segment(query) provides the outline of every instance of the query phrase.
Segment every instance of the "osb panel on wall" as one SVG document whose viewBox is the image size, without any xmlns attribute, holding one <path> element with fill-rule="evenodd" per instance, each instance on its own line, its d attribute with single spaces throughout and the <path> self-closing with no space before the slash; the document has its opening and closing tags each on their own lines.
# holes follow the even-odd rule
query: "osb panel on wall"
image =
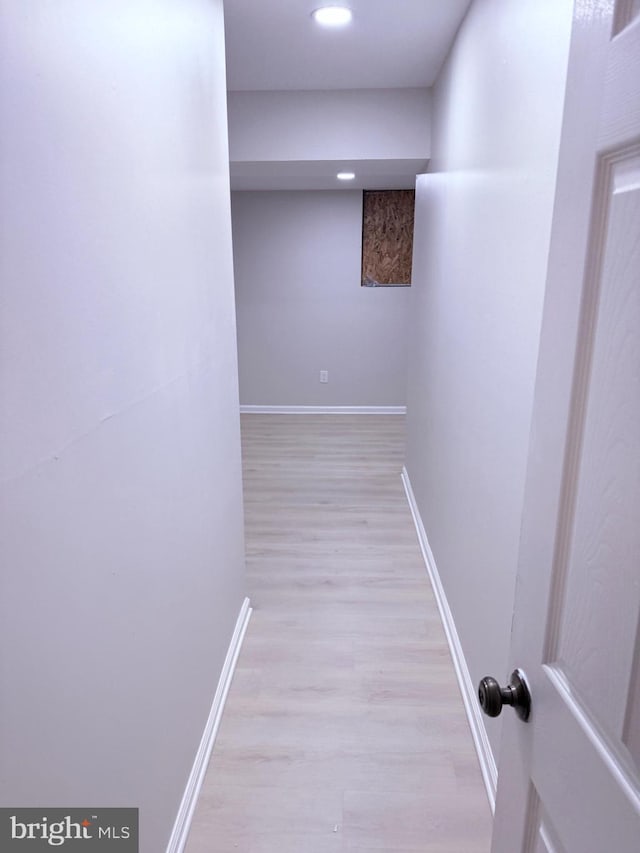
<svg viewBox="0 0 640 853">
<path fill-rule="evenodd" d="M 362 286 L 405 286 L 411 283 L 415 195 L 414 190 L 394 190 L 390 191 L 363 191 L 362 276 Z"/>
</svg>

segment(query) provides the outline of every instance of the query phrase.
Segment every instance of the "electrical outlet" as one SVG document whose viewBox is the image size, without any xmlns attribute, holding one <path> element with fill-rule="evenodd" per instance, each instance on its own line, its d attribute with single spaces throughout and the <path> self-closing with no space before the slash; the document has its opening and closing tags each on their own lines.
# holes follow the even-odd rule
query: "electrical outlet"
<svg viewBox="0 0 640 853">
<path fill-rule="evenodd" d="M 321 370 L 320 373 L 320 382 L 323 383 L 328 383 L 328 371 L 326 370 Z"/>
</svg>

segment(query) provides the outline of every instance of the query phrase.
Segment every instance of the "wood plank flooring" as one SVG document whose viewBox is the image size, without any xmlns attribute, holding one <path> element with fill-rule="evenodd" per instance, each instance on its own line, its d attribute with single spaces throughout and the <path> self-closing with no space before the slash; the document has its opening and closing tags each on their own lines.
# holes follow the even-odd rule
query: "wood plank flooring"
<svg viewBox="0 0 640 853">
<path fill-rule="evenodd" d="M 402 416 L 242 415 L 249 595 L 254 609 L 185 853 L 489 853 L 491 816 L 448 649 L 422 559 L 400 478 L 404 443 Z"/>
</svg>

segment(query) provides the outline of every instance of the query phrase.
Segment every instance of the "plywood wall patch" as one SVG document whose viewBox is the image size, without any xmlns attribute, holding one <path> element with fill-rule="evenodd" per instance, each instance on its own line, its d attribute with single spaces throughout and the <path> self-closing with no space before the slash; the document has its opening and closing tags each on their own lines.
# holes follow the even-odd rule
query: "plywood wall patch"
<svg viewBox="0 0 640 853">
<path fill-rule="evenodd" d="M 411 282 L 415 195 L 414 190 L 400 190 L 368 191 L 364 190 L 363 196 L 362 273 L 362 286 L 408 286 Z"/>
</svg>

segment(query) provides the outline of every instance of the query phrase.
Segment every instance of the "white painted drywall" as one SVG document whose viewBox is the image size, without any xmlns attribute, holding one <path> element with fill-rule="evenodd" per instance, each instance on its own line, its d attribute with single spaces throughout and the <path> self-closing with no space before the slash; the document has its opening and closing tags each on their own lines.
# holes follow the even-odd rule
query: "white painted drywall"
<svg viewBox="0 0 640 853">
<path fill-rule="evenodd" d="M 0 802 L 14 806 L 139 806 L 143 853 L 158 853 L 165 848 L 208 715 L 244 593 L 240 455 L 226 120 L 222 0 L 112 0 L 107 4 L 73 0 L 0 0 L 0 158 L 3 190 L 0 199 L 1 360 L 0 675 Z"/>
<path fill-rule="evenodd" d="M 406 377 L 406 322 L 410 288 L 364 288 L 360 286 L 361 260 L 362 193 L 348 192 L 233 192 L 232 207 L 241 404 L 254 405 L 404 405 Z M 319 383 L 320 369 L 329 371 L 329 383 Z"/>
<path fill-rule="evenodd" d="M 430 144 L 430 89 L 379 90 L 284 91 L 230 92 L 228 105 L 230 158 L 232 162 L 361 160 L 376 159 L 428 159 Z"/>
<path fill-rule="evenodd" d="M 418 179 L 409 351 L 407 468 L 474 683 L 487 673 L 501 679 L 506 677 L 527 450 L 555 182 L 572 5 L 568 0 L 483 0 L 472 5 L 434 90 L 433 158 L 429 174 Z M 500 720 L 486 722 L 491 742 L 497 757 Z"/>
</svg>

